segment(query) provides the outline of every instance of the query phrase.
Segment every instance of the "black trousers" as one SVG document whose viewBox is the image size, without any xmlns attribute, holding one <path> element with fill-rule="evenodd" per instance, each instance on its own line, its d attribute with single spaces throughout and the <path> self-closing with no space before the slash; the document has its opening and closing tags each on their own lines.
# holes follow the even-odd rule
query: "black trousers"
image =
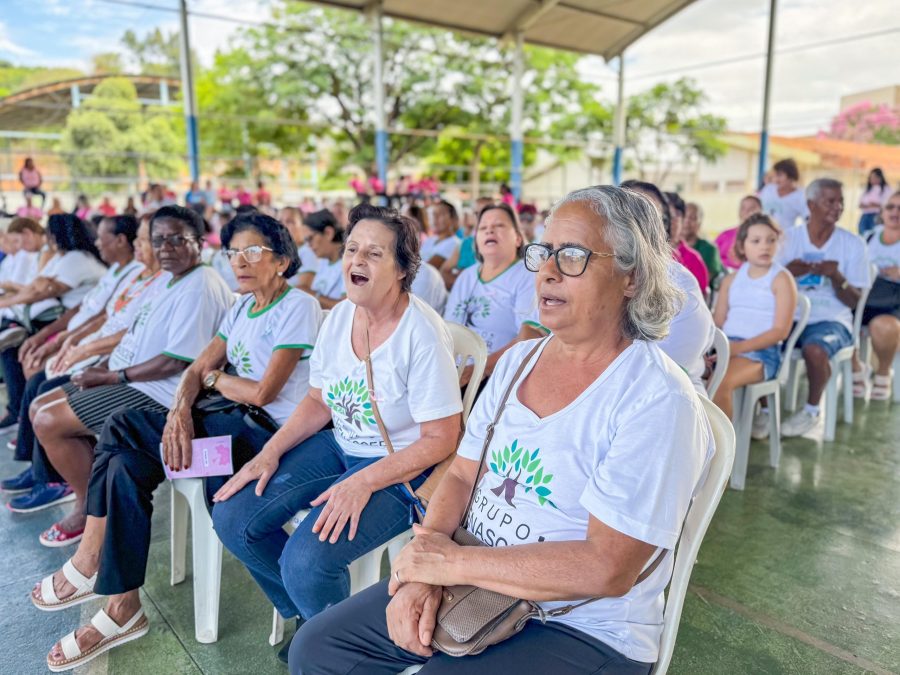
<svg viewBox="0 0 900 675">
<path fill-rule="evenodd" d="M 393 675 L 414 664 L 424 664 L 421 675 L 495 675 L 537 673 L 551 673 L 555 675 L 645 675 L 651 671 L 652 664 L 633 661 L 597 639 L 573 628 L 554 622 L 543 624 L 533 620 L 521 632 L 475 656 L 457 658 L 438 653 L 428 660 L 397 647 L 388 636 L 385 611 L 390 598 L 387 593 L 387 580 L 383 580 L 306 621 L 294 636 L 290 649 L 290 675 Z"/>
<path fill-rule="evenodd" d="M 153 492 L 165 479 L 160 450 L 162 435 L 166 422 L 166 414 L 152 411 L 127 410 L 114 413 L 106 423 L 96 447 L 86 504 L 87 516 L 106 517 L 107 523 L 95 590 L 100 595 L 115 595 L 140 588 L 144 583 L 149 550 Z M 243 412 L 235 411 L 194 416 L 195 437 L 232 436 L 233 469 L 238 469 L 259 451 L 272 434 L 258 427 L 249 427 L 243 422 Z M 225 483 L 227 476 L 207 480 L 207 498 Z"/>
<path fill-rule="evenodd" d="M 15 459 L 19 461 L 32 461 L 32 473 L 37 483 L 63 482 L 63 478 L 58 473 L 49 461 L 45 451 L 36 438 L 29 414 L 29 409 L 34 400 L 41 395 L 68 382 L 71 378 L 67 375 L 48 379 L 43 369 L 33 375 L 26 383 L 19 412 L 19 424 L 15 454 Z"/>
<path fill-rule="evenodd" d="M 8 402 L 7 406 L 8 414 L 14 417 L 18 417 L 26 383 L 23 369 L 18 359 L 19 346 L 7 348 L 0 353 L 0 366 L 3 372 L 3 378 L 7 388 Z M 13 326 L 21 326 L 20 322 L 6 318 L 0 320 L 0 331 Z M 49 324 L 50 322 L 31 321 L 35 332 Z"/>
</svg>

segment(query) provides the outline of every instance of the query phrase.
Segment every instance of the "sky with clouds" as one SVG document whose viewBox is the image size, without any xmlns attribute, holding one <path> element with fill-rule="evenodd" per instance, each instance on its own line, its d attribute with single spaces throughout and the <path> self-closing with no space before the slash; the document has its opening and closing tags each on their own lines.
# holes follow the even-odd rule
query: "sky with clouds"
<svg viewBox="0 0 900 675">
<path fill-rule="evenodd" d="M 789 52 L 776 56 L 771 121 L 772 133 L 801 136 L 827 127 L 829 119 L 837 112 L 841 95 L 900 83 L 900 14 L 897 0 L 780 0 L 776 48 Z M 709 97 L 709 111 L 725 116 L 734 130 L 758 129 L 761 112 L 768 6 L 768 0 L 700 0 L 642 38 L 626 52 L 626 88 L 629 93 L 684 75 L 694 77 Z M 24 65 L 66 66 L 87 69 L 92 53 L 118 50 L 120 37 L 128 28 L 140 34 L 157 25 L 167 31 L 178 29 L 177 0 L 140 0 L 139 5 L 153 5 L 162 9 L 97 0 L 3 0 L 0 15 L 0 58 Z M 191 17 L 192 47 L 204 62 L 210 62 L 216 50 L 226 45 L 243 20 L 265 20 L 268 14 L 266 0 L 188 0 L 192 13 L 230 16 L 235 22 L 200 16 Z M 615 94 L 615 62 L 605 65 L 601 59 L 588 57 L 581 64 L 581 75 L 602 85 L 604 96 L 611 100 Z M 792 48 L 842 37 L 877 32 L 881 35 L 809 49 Z M 712 67 L 696 67 L 700 64 L 746 56 L 751 58 Z"/>
</svg>

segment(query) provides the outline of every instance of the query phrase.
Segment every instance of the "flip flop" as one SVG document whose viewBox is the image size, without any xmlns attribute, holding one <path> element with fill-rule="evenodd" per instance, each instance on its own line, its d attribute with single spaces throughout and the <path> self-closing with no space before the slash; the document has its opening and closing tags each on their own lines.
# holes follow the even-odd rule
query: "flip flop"
<svg viewBox="0 0 900 675">
<path fill-rule="evenodd" d="M 81 540 L 84 532 L 84 527 L 74 531 L 68 532 L 62 529 L 59 523 L 55 523 L 49 529 L 45 531 L 39 536 L 39 540 L 42 545 L 53 548 L 63 547 L 76 544 Z"/>
<path fill-rule="evenodd" d="M 873 379 L 873 384 L 870 399 L 876 401 L 886 401 L 890 399 L 892 382 L 892 375 L 887 376 L 875 375 Z"/>
<path fill-rule="evenodd" d="M 866 398 L 868 386 L 868 382 L 871 371 L 869 366 L 863 365 L 862 370 L 854 372 L 852 374 L 853 396 L 858 399 L 862 399 Z"/>
<path fill-rule="evenodd" d="M 56 594 L 53 583 L 53 573 L 42 580 L 40 589 L 41 595 L 41 601 L 36 600 L 33 595 L 30 596 L 34 606 L 43 611 L 54 612 L 87 602 L 98 596 L 93 590 L 97 577 L 96 573 L 90 578 L 86 577 L 75 568 L 70 559 L 65 562 L 62 568 L 62 572 L 65 578 L 77 591 L 65 599 L 59 599 Z"/>
<path fill-rule="evenodd" d="M 51 661 L 48 653 L 47 666 L 51 672 L 62 672 L 70 670 L 89 662 L 98 656 L 116 647 L 139 638 L 149 632 L 149 624 L 142 609 L 138 610 L 132 618 L 120 627 L 102 608 L 90 621 L 93 626 L 103 637 L 98 643 L 83 652 L 77 643 L 74 630 L 63 637 L 60 643 L 65 658 L 58 662 Z"/>
</svg>

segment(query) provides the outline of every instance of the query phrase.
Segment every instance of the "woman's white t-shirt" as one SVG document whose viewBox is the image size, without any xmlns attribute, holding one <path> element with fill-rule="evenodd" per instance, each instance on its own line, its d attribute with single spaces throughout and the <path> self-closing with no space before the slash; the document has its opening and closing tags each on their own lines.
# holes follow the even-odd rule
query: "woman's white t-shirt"
<svg viewBox="0 0 900 675">
<path fill-rule="evenodd" d="M 797 223 L 798 219 L 804 221 L 810 216 L 805 192 L 801 187 L 783 196 L 779 195 L 777 187 L 774 183 L 769 183 L 763 187 L 758 194 L 762 207 L 763 212 L 773 217 L 783 229 L 791 228 Z"/>
<path fill-rule="evenodd" d="M 433 256 L 439 256 L 446 260 L 450 258 L 460 245 L 460 239 L 453 235 L 440 240 L 436 235 L 428 236 L 422 243 L 420 250 L 420 255 L 422 262 L 428 262 Z"/>
<path fill-rule="evenodd" d="M 702 379 L 705 369 L 704 355 L 711 349 L 715 333 L 715 323 L 694 275 L 681 264 L 676 261 L 670 261 L 668 268 L 670 279 L 684 294 L 684 300 L 680 309 L 671 322 L 669 334 L 657 343 L 660 349 L 687 373 L 698 392 L 706 395 L 705 385 Z"/>
<path fill-rule="evenodd" d="M 672 574 L 674 550 L 692 497 L 703 483 L 716 447 L 701 404 L 686 375 L 652 343 L 636 340 L 574 401 L 561 410 L 542 419 L 519 401 L 516 385 L 498 422 L 485 461 L 487 469 L 479 484 L 466 528 L 488 546 L 497 546 L 586 540 L 590 516 L 630 537 L 669 551 L 651 575 L 622 597 L 603 598 L 555 619 L 602 641 L 634 660 L 656 662 L 663 621 L 664 590 Z M 485 432 L 515 371 L 537 341 L 515 344 L 501 358 L 471 414 L 457 455 L 477 462 L 481 456 Z M 545 610 L 579 602 L 540 602 Z M 534 356 L 521 379 L 530 373 L 539 355 Z"/>
<path fill-rule="evenodd" d="M 452 343 L 448 330 L 438 314 L 415 295 L 410 294 L 408 306 L 391 336 L 371 353 L 375 394 L 381 415 L 395 451 L 401 450 L 420 439 L 420 423 L 441 419 L 461 412 L 462 406 Z M 361 457 L 382 457 L 388 453 L 379 431 L 369 399 L 365 363 L 352 350 L 351 335 L 356 306 L 346 299 L 332 309 L 320 330 L 317 349 L 313 353 L 311 361 L 310 386 L 321 390 L 322 399 L 331 410 L 336 440 L 346 454 Z"/>
<path fill-rule="evenodd" d="M 143 264 L 135 260 L 132 260 L 123 267 L 116 263 L 109 267 L 97 283 L 84 297 L 77 312 L 68 323 L 67 330 L 71 331 L 75 330 L 103 311 L 117 291 L 127 286 L 129 282 L 143 270 Z"/>
<path fill-rule="evenodd" d="M 307 393 L 309 386 L 309 360 L 323 317 L 323 313 L 318 302 L 309 294 L 292 287 L 287 290 L 271 305 L 259 312 L 254 312 L 255 301 L 252 294 L 245 295 L 231 307 L 217 334 L 226 344 L 227 361 L 237 370 L 237 376 L 257 381 L 261 381 L 275 351 L 282 349 L 301 349 L 301 358 L 275 399 L 263 407 L 279 425 L 284 423 Z"/>
<path fill-rule="evenodd" d="M 131 326 L 110 357 L 109 370 L 118 370 L 142 363 L 162 354 L 174 359 L 190 362 L 196 359 L 212 338 L 234 300 L 233 294 L 216 271 L 206 265 L 199 265 L 175 282 L 169 272 L 165 274 L 165 287 L 152 298 L 142 303 L 136 312 Z M 181 374 L 162 379 L 129 383 L 132 387 L 139 390 L 165 407 L 171 407 Z"/>
<path fill-rule="evenodd" d="M 319 266 L 311 285 L 312 292 L 324 297 L 335 300 L 339 300 L 345 296 L 346 292 L 343 274 L 341 257 L 333 263 L 325 258 L 319 259 Z"/>
<path fill-rule="evenodd" d="M 532 317 L 537 304 L 534 274 L 528 271 L 521 260 L 517 260 L 509 268 L 489 282 L 481 281 L 481 265 L 474 265 L 462 271 L 451 289 L 444 313 L 444 318 L 472 329 L 484 339 L 489 354 L 505 346 L 516 338 L 523 323 Z"/>
<path fill-rule="evenodd" d="M 433 266 L 423 261 L 420 265 L 410 291 L 423 300 L 439 314 L 443 314 L 449 295 L 440 272 Z"/>
<path fill-rule="evenodd" d="M 91 254 L 80 250 L 57 252 L 39 272 L 38 276 L 51 279 L 70 287 L 59 299 L 49 298 L 31 304 L 29 311 L 31 319 L 37 317 L 46 310 L 61 304 L 66 309 L 76 308 L 107 272 L 107 267 Z M 16 305 L 16 313 L 24 312 L 24 306 Z"/>
<path fill-rule="evenodd" d="M 298 272 L 287 281 L 295 287 L 299 282 L 299 275 L 306 273 L 311 273 L 315 275 L 319 266 L 319 260 L 308 244 L 304 244 L 297 249 L 300 262 Z"/>
<path fill-rule="evenodd" d="M 900 241 L 896 242 L 892 245 L 888 245 L 883 242 L 883 236 L 884 226 L 877 226 L 867 244 L 869 261 L 877 267 L 880 274 L 883 269 L 893 267 L 900 267 Z M 891 281 L 894 283 L 900 283 L 889 279 L 882 275 L 881 278 Z"/>
</svg>

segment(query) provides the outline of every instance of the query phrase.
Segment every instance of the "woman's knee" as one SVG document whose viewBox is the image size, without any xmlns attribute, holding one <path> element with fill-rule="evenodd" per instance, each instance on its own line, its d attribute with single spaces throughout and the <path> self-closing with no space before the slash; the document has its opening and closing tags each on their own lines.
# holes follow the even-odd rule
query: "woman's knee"
<svg viewBox="0 0 900 675">
<path fill-rule="evenodd" d="M 326 664 L 333 664 L 335 659 L 328 657 L 328 651 L 333 648 L 329 637 L 333 635 L 335 627 L 331 626 L 328 613 L 320 614 L 305 622 L 294 636 L 291 642 L 289 653 L 289 670 L 292 675 L 311 675 L 325 671 Z"/>
<path fill-rule="evenodd" d="M 877 343 L 894 341 L 900 333 L 900 320 L 890 314 L 885 314 L 873 318 L 869 324 L 869 329 L 873 342 Z"/>
<path fill-rule="evenodd" d="M 248 534 L 249 522 L 249 510 L 241 502 L 241 492 L 224 502 L 219 502 L 214 505 L 211 515 L 214 529 L 222 542 L 232 553 L 237 553 L 247 547 L 250 542 Z"/>
</svg>

